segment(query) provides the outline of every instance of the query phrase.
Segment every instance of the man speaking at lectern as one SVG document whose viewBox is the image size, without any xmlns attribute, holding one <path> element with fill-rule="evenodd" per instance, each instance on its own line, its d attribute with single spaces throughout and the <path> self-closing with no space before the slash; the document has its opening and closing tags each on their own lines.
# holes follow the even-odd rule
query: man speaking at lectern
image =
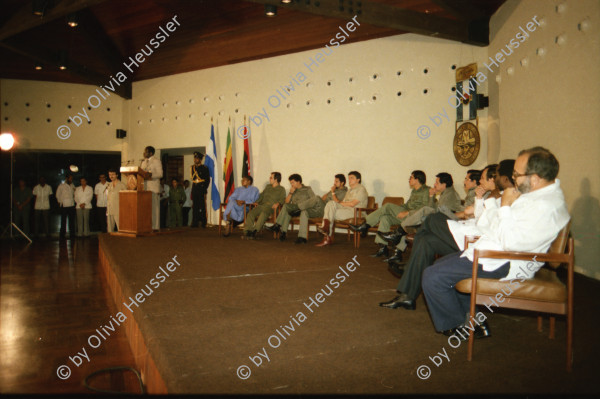
<svg viewBox="0 0 600 399">
<path fill-rule="evenodd" d="M 148 145 L 145 149 L 143 154 L 144 158 L 140 166 L 146 173 L 144 176 L 145 189 L 152 192 L 152 230 L 160 230 L 160 206 L 159 208 L 160 180 L 163 175 L 163 170 L 161 161 L 157 158 L 154 157 L 155 151 L 154 147 Z"/>
</svg>

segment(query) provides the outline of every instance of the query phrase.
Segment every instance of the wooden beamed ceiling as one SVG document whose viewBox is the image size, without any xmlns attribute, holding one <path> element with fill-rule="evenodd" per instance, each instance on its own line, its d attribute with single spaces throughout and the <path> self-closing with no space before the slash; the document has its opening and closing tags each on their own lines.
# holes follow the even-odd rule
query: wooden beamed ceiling
<svg viewBox="0 0 600 399">
<path fill-rule="evenodd" d="M 323 47 L 346 21 L 356 15 L 361 24 L 345 42 L 355 42 L 410 32 L 482 46 L 488 45 L 489 18 L 505 0 L 293 0 L 288 5 L 275 0 L 46 0 L 45 14 L 41 17 L 32 14 L 35 0 L 0 0 L 0 7 L 3 11 L 0 21 L 0 78 L 39 80 L 105 85 L 119 72 L 126 72 L 127 80 L 115 90 L 124 98 L 131 98 L 131 83 L 136 81 L 286 54 Z M 180 26 L 131 73 L 122 64 L 141 50 L 176 14 Z M 75 29 L 66 24 L 68 15 L 77 13 L 79 24 Z M 265 5 L 277 5 L 276 17 L 265 17 Z M 58 69 L 61 54 L 68 59 L 67 70 Z M 42 70 L 35 70 L 34 64 L 41 64 Z"/>
</svg>

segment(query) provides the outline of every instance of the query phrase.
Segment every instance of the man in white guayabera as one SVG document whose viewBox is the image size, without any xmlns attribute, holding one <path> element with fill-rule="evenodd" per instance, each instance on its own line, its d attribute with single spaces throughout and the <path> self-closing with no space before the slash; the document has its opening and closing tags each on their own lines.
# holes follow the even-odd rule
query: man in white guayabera
<svg viewBox="0 0 600 399">
<path fill-rule="evenodd" d="M 145 171 L 142 176 L 145 180 L 145 189 L 152 192 L 152 226 L 153 230 L 160 230 L 160 205 L 159 201 L 160 189 L 160 180 L 163 175 L 163 170 L 161 161 L 155 157 L 155 149 L 151 146 L 147 146 L 143 152 L 144 159 L 141 164 L 141 168 Z"/>
<path fill-rule="evenodd" d="M 422 285 L 428 307 L 436 329 L 448 336 L 453 335 L 468 322 L 464 316 L 469 314 L 470 297 L 455 290 L 454 285 L 464 279 L 471 277 L 474 249 L 484 249 L 529 252 L 547 252 L 551 244 L 570 219 L 557 175 L 559 170 L 559 163 L 550 151 L 540 146 L 521 151 L 514 165 L 513 178 L 515 186 L 504 189 L 498 211 L 497 223 L 490 225 L 476 243 L 464 251 L 446 256 L 423 272 Z M 478 277 L 503 279 L 518 287 L 519 282 L 532 278 L 534 273 L 521 274 L 527 261 L 510 261 L 499 259 L 482 259 L 479 265 Z M 486 337 L 490 335 L 488 324 L 481 324 L 475 331 L 475 337 Z M 534 262 L 539 268 L 544 263 Z"/>
</svg>

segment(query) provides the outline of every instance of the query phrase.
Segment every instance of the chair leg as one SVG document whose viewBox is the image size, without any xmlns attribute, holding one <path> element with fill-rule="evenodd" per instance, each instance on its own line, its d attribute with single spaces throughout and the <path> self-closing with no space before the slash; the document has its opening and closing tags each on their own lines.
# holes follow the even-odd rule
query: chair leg
<svg viewBox="0 0 600 399">
<path fill-rule="evenodd" d="M 538 315 L 537 320 L 537 328 L 538 332 L 542 332 L 543 322 L 542 316 L 540 315 Z"/>
<path fill-rule="evenodd" d="M 567 372 L 572 372 L 573 353 L 572 355 L 573 325 L 573 319 L 572 312 L 569 312 L 567 316 L 567 347 L 566 351 L 567 359 Z"/>
<path fill-rule="evenodd" d="M 219 212 L 219 217 L 218 232 L 218 236 L 221 236 L 221 232 L 222 216 L 222 207 L 220 207 Z"/>
<path fill-rule="evenodd" d="M 549 337 L 550 339 L 554 339 L 555 337 L 555 322 L 556 320 L 554 316 L 551 316 L 550 319 L 550 328 Z"/>
</svg>

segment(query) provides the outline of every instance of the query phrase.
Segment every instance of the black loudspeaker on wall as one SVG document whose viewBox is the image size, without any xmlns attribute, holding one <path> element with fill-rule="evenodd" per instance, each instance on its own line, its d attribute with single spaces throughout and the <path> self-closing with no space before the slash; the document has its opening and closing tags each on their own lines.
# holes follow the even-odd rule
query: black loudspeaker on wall
<svg viewBox="0 0 600 399">
<path fill-rule="evenodd" d="M 126 137 L 127 132 L 125 130 L 121 129 L 116 129 L 116 138 L 121 139 Z"/>
</svg>

